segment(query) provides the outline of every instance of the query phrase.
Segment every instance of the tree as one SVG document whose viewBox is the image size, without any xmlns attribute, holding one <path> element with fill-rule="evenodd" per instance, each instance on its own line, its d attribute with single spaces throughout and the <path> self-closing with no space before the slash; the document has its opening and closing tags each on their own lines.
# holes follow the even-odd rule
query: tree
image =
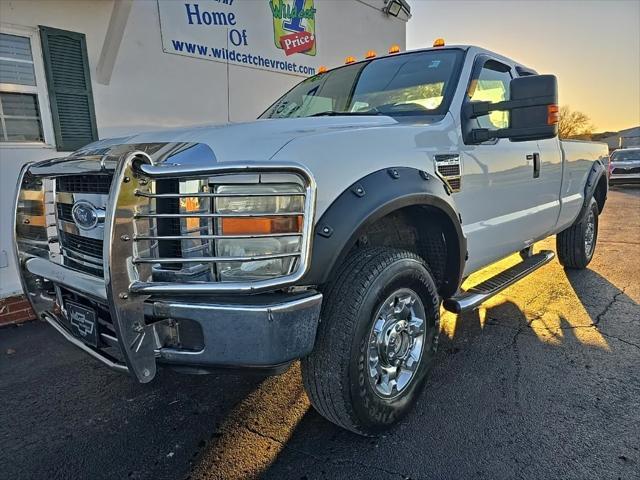
<svg viewBox="0 0 640 480">
<path fill-rule="evenodd" d="M 566 104 L 560 108 L 558 129 L 560 138 L 568 138 L 579 135 L 590 135 L 593 133 L 594 127 L 589 117 L 581 111 L 572 111 Z"/>
</svg>

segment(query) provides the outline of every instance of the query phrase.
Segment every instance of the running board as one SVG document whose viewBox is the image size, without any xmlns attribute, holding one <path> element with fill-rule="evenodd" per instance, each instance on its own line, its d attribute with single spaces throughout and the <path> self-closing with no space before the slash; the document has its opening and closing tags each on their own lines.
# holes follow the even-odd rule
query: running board
<svg viewBox="0 0 640 480">
<path fill-rule="evenodd" d="M 446 310 L 455 313 L 461 313 L 472 310 L 503 290 L 535 271 L 552 260 L 555 256 L 554 251 L 544 250 L 536 254 L 484 281 L 466 291 L 460 291 L 453 297 L 444 300 L 443 305 Z"/>
</svg>

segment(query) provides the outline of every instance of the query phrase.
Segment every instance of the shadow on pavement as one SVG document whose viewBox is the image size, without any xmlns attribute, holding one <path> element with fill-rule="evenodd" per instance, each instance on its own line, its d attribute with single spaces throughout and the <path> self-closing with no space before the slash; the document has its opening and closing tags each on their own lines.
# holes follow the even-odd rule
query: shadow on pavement
<svg viewBox="0 0 640 480">
<path fill-rule="evenodd" d="M 163 368 L 155 381 L 147 385 L 140 385 L 127 376 L 112 372 L 69 345 L 48 326 L 39 322 L 31 322 L 21 327 L 0 328 L 0 478 L 43 478 L 168 479 L 183 478 L 200 449 L 221 433 L 219 429 L 235 405 L 250 394 L 260 384 L 262 377 L 239 377 L 228 375 L 188 376 Z"/>
<path fill-rule="evenodd" d="M 443 335 L 435 368 L 415 411 L 399 427 L 383 438 L 367 439 L 345 432 L 325 421 L 311 409 L 298 424 L 268 470 L 251 472 L 266 478 L 351 478 L 580 478 L 629 477 L 637 466 L 638 450 L 633 443 L 639 429 L 636 405 L 621 416 L 619 407 L 629 408 L 629 396 L 638 391 L 638 384 L 629 382 L 640 358 L 638 351 L 602 332 L 594 325 L 603 321 L 615 302 L 625 302 L 636 317 L 640 311 L 637 304 L 599 274 L 587 270 L 566 273 L 577 297 L 588 314 L 586 322 L 582 311 L 547 314 L 525 311 L 514 301 L 507 299 L 457 318 L 453 335 Z M 611 463 L 605 466 L 598 457 L 611 458 Z M 597 444 L 598 456 L 592 454 Z"/>
</svg>

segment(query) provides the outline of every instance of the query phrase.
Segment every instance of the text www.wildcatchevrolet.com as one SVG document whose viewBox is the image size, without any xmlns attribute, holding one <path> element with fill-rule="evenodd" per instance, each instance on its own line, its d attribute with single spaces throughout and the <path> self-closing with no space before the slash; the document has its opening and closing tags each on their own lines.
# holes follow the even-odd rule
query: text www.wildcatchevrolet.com
<svg viewBox="0 0 640 480">
<path fill-rule="evenodd" d="M 216 48 L 198 44 L 176 40 L 172 40 L 173 49 L 177 52 L 188 53 L 197 56 L 207 57 L 211 59 L 216 59 L 233 62 L 246 65 L 266 68 L 304 75 L 315 75 L 315 68 L 286 61 L 272 59 L 257 55 L 242 53 L 232 49 L 222 48 Z"/>
</svg>

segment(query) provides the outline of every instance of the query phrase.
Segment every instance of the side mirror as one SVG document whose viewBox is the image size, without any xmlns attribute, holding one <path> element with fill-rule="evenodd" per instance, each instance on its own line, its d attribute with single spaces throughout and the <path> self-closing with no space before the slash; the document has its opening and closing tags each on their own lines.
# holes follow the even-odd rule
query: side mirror
<svg viewBox="0 0 640 480">
<path fill-rule="evenodd" d="M 466 144 L 475 144 L 497 138 L 508 138 L 514 141 L 521 141 L 547 139 L 557 136 L 558 132 L 557 79 L 552 75 L 532 75 L 512 79 L 510 83 L 510 100 L 495 103 L 487 102 L 469 102 L 464 109 L 463 125 L 467 126 L 463 131 Z M 469 124 L 471 120 L 483 115 L 486 115 L 493 111 L 510 111 L 510 128 L 494 130 L 470 128 Z"/>
</svg>

